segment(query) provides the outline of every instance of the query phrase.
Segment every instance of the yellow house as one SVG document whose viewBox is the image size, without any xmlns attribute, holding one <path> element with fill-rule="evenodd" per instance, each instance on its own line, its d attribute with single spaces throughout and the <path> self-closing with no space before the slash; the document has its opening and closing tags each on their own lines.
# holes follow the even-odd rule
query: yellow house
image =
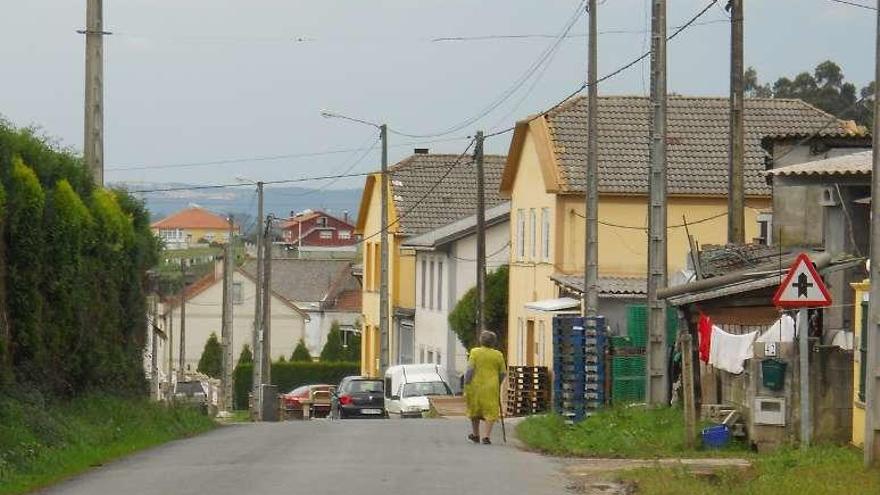
<svg viewBox="0 0 880 495">
<path fill-rule="evenodd" d="M 517 122 L 501 183 L 501 196 L 511 199 L 511 234 L 508 337 L 508 361 L 520 365 L 550 365 L 552 361 L 552 309 L 580 310 L 570 301 L 551 301 L 564 295 L 579 298 L 583 287 L 585 223 L 586 99 L 579 97 L 545 114 Z M 599 98 L 599 242 L 600 312 L 607 317 L 612 328 L 624 332 L 625 303 L 644 300 L 647 253 L 649 102 L 645 97 L 610 96 Z M 668 272 L 670 276 L 687 267 L 688 233 L 701 244 L 725 244 L 727 235 L 727 194 L 728 98 L 670 96 L 668 106 Z M 771 192 L 762 175 L 765 157 L 760 143 L 764 136 L 799 135 L 827 124 L 829 115 L 798 100 L 746 99 L 745 111 L 746 143 L 746 239 L 765 238 L 770 229 Z"/>
<path fill-rule="evenodd" d="M 864 362 L 867 345 L 863 340 L 864 330 L 867 323 L 868 301 L 870 290 L 870 283 L 866 279 L 864 282 L 851 284 L 855 292 L 854 317 L 854 334 L 853 385 L 854 389 L 853 393 L 852 444 L 863 448 L 865 436 L 865 373 Z"/>
<path fill-rule="evenodd" d="M 172 214 L 152 224 L 151 228 L 154 234 L 163 241 L 167 249 L 185 249 L 197 244 L 224 243 L 228 241 L 229 226 L 226 217 L 218 215 L 200 207 L 193 206 Z"/>
<path fill-rule="evenodd" d="M 417 149 L 414 154 L 389 168 L 388 214 L 389 252 L 389 312 L 388 361 L 389 365 L 413 363 L 415 355 L 414 344 L 414 322 L 416 303 L 416 254 L 414 249 L 403 246 L 405 240 L 474 214 L 476 206 L 476 178 L 471 156 L 431 154 L 425 149 Z M 377 376 L 381 375 L 380 287 L 381 174 L 377 173 L 367 177 L 361 201 L 355 233 L 363 236 L 363 278 L 362 309 L 363 325 L 361 371 L 365 376 Z M 486 177 L 486 202 L 488 208 L 503 202 L 497 192 L 501 173 L 505 163 L 504 156 L 486 155 L 484 162 Z M 432 264 L 430 280 L 440 286 L 447 269 Z"/>
</svg>

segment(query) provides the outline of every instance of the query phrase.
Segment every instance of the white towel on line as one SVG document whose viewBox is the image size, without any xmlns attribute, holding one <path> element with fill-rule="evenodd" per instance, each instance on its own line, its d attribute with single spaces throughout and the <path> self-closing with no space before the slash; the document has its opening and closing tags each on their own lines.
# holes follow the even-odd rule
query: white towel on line
<svg viewBox="0 0 880 495">
<path fill-rule="evenodd" d="M 796 335 L 795 322 L 791 316 L 787 315 L 782 315 L 772 326 L 757 338 L 756 342 L 793 342 Z"/>
<path fill-rule="evenodd" d="M 709 364 L 716 368 L 724 370 L 734 374 L 741 374 L 744 370 L 744 361 L 753 357 L 753 344 L 759 332 L 752 332 L 748 334 L 740 335 L 729 334 L 717 326 L 713 326 L 712 331 Z"/>
</svg>

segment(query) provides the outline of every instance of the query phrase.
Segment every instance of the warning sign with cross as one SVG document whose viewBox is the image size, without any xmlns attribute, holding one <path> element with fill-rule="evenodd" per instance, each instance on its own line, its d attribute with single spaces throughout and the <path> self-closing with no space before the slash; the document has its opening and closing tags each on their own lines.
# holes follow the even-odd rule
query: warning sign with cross
<svg viewBox="0 0 880 495">
<path fill-rule="evenodd" d="M 816 270 L 814 264 L 807 254 L 803 253 L 797 257 L 774 295 L 773 300 L 774 305 L 778 307 L 791 308 L 819 307 L 831 305 L 831 298 L 823 280 Z"/>
</svg>

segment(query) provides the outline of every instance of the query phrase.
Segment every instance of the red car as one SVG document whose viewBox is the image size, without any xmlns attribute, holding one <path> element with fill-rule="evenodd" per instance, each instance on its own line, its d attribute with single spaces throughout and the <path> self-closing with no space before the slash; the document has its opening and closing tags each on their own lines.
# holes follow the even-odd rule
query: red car
<svg viewBox="0 0 880 495">
<path fill-rule="evenodd" d="M 335 387 L 331 385 L 321 384 L 316 385 L 307 385 L 299 387 L 281 396 L 281 399 L 286 415 L 300 418 L 304 417 L 304 411 L 307 406 L 309 412 L 309 417 L 327 417 L 330 412 L 330 404 L 332 391 Z"/>
</svg>

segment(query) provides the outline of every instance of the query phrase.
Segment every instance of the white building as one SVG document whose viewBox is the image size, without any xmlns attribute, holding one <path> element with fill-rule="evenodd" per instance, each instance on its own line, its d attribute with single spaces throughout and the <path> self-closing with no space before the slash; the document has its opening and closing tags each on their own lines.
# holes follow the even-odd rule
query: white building
<svg viewBox="0 0 880 495">
<path fill-rule="evenodd" d="M 406 240 L 404 247 L 416 250 L 416 302 L 414 331 L 411 346 L 411 363 L 435 363 L 445 365 L 451 377 L 461 376 L 466 368 L 466 351 L 453 331 L 449 327 L 448 318 L 451 311 L 468 290 L 476 286 L 476 214 Z M 510 202 L 504 202 L 486 210 L 486 240 L 487 274 L 507 263 L 510 243 L 509 222 Z M 408 351 L 409 343 L 400 341 L 402 357 Z"/>
</svg>

